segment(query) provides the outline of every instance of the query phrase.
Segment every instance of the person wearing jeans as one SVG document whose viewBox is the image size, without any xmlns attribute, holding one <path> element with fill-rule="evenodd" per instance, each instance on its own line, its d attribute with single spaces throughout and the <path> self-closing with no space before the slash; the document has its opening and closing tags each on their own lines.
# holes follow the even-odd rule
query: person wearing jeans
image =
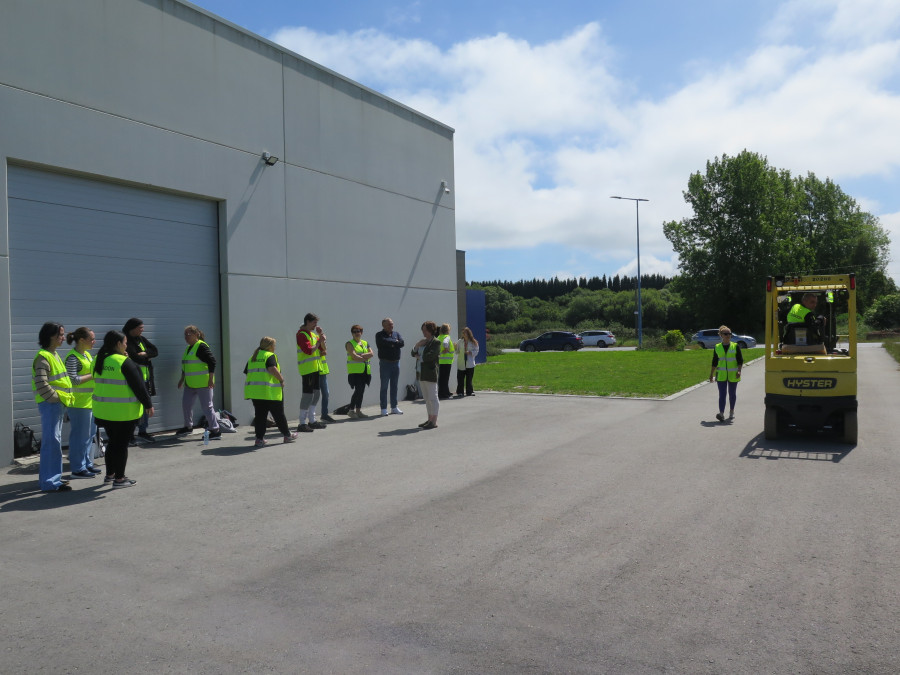
<svg viewBox="0 0 900 675">
<path fill-rule="evenodd" d="M 92 444 L 96 429 L 94 422 L 92 406 L 93 380 L 91 350 L 95 341 L 95 333 L 86 327 L 81 327 L 66 336 L 66 341 L 74 346 L 67 355 L 65 363 L 67 372 L 73 388 L 74 401 L 68 412 L 70 424 L 69 447 L 70 474 L 75 478 L 93 478 L 102 471 L 93 467 Z"/>
<path fill-rule="evenodd" d="M 401 351 L 405 343 L 399 332 L 394 331 L 394 322 L 390 317 L 382 320 L 382 330 L 376 333 L 375 339 L 379 364 L 380 390 L 380 407 L 382 416 L 388 415 L 388 393 L 390 389 L 390 414 L 403 414 L 398 405 L 398 387 L 400 368 Z"/>
<path fill-rule="evenodd" d="M 41 491 L 71 491 L 68 481 L 62 481 L 62 455 L 61 438 L 62 428 L 66 407 L 73 404 L 74 396 L 71 392 L 71 383 L 63 363 L 56 351 L 65 339 L 65 330 L 62 325 L 54 322 L 46 322 L 39 331 L 40 350 L 36 355 L 32 364 L 32 388 L 41 418 L 42 433 L 41 438 L 39 472 L 39 483 Z"/>
</svg>

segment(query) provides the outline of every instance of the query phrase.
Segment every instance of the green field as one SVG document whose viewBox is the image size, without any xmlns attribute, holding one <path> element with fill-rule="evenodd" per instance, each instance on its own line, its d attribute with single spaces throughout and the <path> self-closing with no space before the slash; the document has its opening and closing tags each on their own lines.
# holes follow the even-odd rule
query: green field
<svg viewBox="0 0 900 675">
<path fill-rule="evenodd" d="M 651 351 L 600 351 L 512 353 L 488 357 L 487 363 L 476 368 L 475 389 L 509 392 L 663 398 L 708 379 L 712 357 L 712 350 L 688 350 L 679 352 Z M 745 362 L 763 355 L 763 348 L 743 350 Z"/>
</svg>

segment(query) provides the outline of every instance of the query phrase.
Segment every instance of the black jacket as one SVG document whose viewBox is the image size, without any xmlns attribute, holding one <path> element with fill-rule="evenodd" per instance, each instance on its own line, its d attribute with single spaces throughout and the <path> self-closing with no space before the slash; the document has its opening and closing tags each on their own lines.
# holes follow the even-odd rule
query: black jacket
<svg viewBox="0 0 900 675">
<path fill-rule="evenodd" d="M 158 350 L 144 335 L 137 338 L 129 337 L 126 347 L 126 354 L 131 359 L 139 366 L 146 366 L 149 372 L 148 374 L 147 389 L 150 395 L 156 395 L 153 365 L 151 359 L 158 357 Z M 138 356 L 139 351 L 145 351 L 147 356 Z M 143 344 L 143 349 L 139 348 L 141 343 Z"/>
</svg>

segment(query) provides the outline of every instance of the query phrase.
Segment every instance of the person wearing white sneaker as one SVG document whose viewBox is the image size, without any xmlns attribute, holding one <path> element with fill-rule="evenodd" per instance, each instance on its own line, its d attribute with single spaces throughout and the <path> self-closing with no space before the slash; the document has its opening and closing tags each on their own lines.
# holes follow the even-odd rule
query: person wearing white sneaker
<svg viewBox="0 0 900 675">
<path fill-rule="evenodd" d="M 375 340 L 379 365 L 380 389 L 380 405 L 383 416 L 388 414 L 388 393 L 390 390 L 390 408 L 397 409 L 398 403 L 398 388 L 400 369 L 399 365 L 405 343 L 399 332 L 394 331 L 394 321 L 387 316 L 382 322 L 382 330 L 375 334 Z"/>
<path fill-rule="evenodd" d="M 254 408 L 254 428 L 257 448 L 265 445 L 264 437 L 267 429 L 267 420 L 270 413 L 286 442 L 291 442 L 297 435 L 291 432 L 284 412 L 283 399 L 284 378 L 280 370 L 277 356 L 274 352 L 276 342 L 274 338 L 266 336 L 261 339 L 258 347 L 254 352 L 244 369 L 245 377 L 244 397 L 252 401 Z"/>
<path fill-rule="evenodd" d="M 302 386 L 298 431 L 310 433 L 316 428 L 315 411 L 320 395 L 321 352 L 319 342 L 326 339 L 323 329 L 318 325 L 319 317 L 313 313 L 307 313 L 304 318 L 304 322 L 296 334 L 298 366 L 298 371 L 301 376 Z"/>
<path fill-rule="evenodd" d="M 721 342 L 715 346 L 710 374 L 709 381 L 717 381 L 719 396 L 719 411 L 716 415 L 716 419 L 725 422 L 724 412 L 727 393 L 730 404 L 730 412 L 729 419 L 733 419 L 736 400 L 736 389 L 741 377 L 743 358 L 740 347 L 735 343 L 731 343 L 732 330 L 723 324 L 719 330 Z"/>
</svg>

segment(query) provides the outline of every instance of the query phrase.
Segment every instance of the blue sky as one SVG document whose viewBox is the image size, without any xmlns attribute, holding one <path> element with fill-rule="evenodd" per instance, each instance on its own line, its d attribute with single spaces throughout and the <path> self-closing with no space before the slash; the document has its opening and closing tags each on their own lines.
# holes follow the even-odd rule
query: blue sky
<svg viewBox="0 0 900 675">
<path fill-rule="evenodd" d="M 663 0 L 439 2 L 306 2 L 299 0 L 199 0 L 198 5 L 455 128 L 457 246 L 467 251 L 467 269 L 470 280 L 566 277 L 636 273 L 634 203 L 608 199 L 614 194 L 650 199 L 640 207 L 642 273 L 676 274 L 677 260 L 662 232 L 662 222 L 691 215 L 682 197 L 690 173 L 703 169 L 707 160 L 746 149 L 766 155 L 773 166 L 834 179 L 866 209 L 878 216 L 894 242 L 889 273 L 900 283 L 900 19 L 900 4 L 894 0 L 701 0 L 679 3 Z"/>
</svg>

